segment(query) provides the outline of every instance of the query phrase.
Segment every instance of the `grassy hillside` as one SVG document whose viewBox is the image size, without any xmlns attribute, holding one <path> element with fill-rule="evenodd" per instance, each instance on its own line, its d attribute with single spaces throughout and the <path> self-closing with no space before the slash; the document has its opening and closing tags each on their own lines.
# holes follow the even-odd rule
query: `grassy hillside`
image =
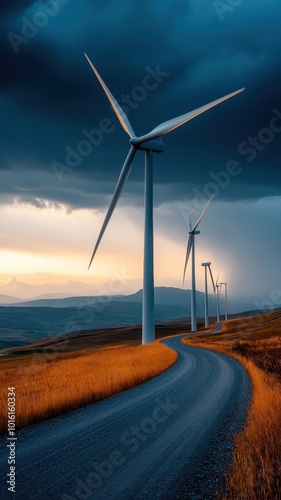
<svg viewBox="0 0 281 500">
<path fill-rule="evenodd" d="M 114 302 L 108 303 L 100 303 L 98 307 L 94 308 L 89 306 L 57 308 L 43 307 L 0 307 L 0 349 L 4 349 L 19 346 L 27 345 L 36 341 L 44 338 L 66 333 L 97 329 L 105 329 L 132 326 L 141 323 L 142 307 L 140 303 Z M 155 310 L 155 322 L 171 321 L 188 315 L 188 307 L 156 305 Z"/>
<path fill-rule="evenodd" d="M 30 364 L 34 364 L 43 359 L 46 362 L 50 362 L 58 357 L 62 357 L 82 351 L 90 351 L 107 347 L 114 347 L 122 345 L 133 346 L 141 345 L 141 324 L 135 326 L 110 329 L 87 330 L 70 334 L 54 336 L 36 342 L 27 346 L 17 347 L 1 351 L 1 369 L 12 368 L 16 367 L 20 368 L 24 368 Z M 183 334 L 190 330 L 190 321 L 180 321 L 164 323 L 155 326 L 155 331 L 156 339 L 160 339 L 167 336 Z M 199 328 L 203 328 L 203 320 L 198 322 Z"/>
</svg>

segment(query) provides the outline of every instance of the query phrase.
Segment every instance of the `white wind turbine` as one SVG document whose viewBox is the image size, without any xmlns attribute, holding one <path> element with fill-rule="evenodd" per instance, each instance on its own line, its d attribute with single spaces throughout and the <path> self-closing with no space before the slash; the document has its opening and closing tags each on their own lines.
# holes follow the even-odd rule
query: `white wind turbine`
<svg viewBox="0 0 281 500">
<path fill-rule="evenodd" d="M 219 279 L 219 274 L 218 274 L 215 287 L 216 287 L 217 304 L 217 322 L 221 321 L 220 320 L 220 300 L 219 296 L 221 288 L 221 286 L 218 281 Z"/>
<path fill-rule="evenodd" d="M 196 223 L 192 229 L 190 217 L 189 218 L 189 222 L 190 228 L 188 241 L 187 246 L 185 262 L 183 276 L 183 285 L 184 283 L 187 266 L 189 259 L 190 253 L 192 253 L 191 257 L 192 259 L 191 282 L 191 331 L 197 331 L 197 326 L 196 303 L 196 290 L 195 267 L 195 236 L 201 233 L 197 231 L 197 227 L 198 227 L 212 199 L 213 199 L 213 194 L 209 199 L 199 217 Z"/>
<path fill-rule="evenodd" d="M 227 282 L 221 282 L 220 285 L 223 286 L 224 284 L 225 290 L 225 320 L 229 319 L 228 318 L 227 303 L 228 298 L 227 293 Z"/>
<path fill-rule="evenodd" d="M 209 272 L 211 278 L 214 294 L 216 290 L 216 289 L 212 272 L 211 267 L 211 262 L 206 262 L 201 264 L 205 269 L 205 328 L 208 328 L 209 326 L 209 317 L 208 298 L 208 274 L 207 270 L 208 268 Z"/>
<path fill-rule="evenodd" d="M 91 257 L 89 269 L 91 265 L 109 221 L 113 213 L 131 169 L 134 157 L 137 151 L 141 150 L 145 152 L 145 191 L 144 196 L 145 200 L 144 245 L 143 288 L 142 338 L 142 343 L 146 344 L 154 341 L 155 337 L 154 322 L 154 276 L 153 253 L 153 153 L 158 153 L 163 152 L 164 146 L 161 141 L 161 137 L 175 129 L 204 112 L 243 91 L 244 88 L 223 97 L 197 109 L 162 123 L 148 133 L 144 135 L 137 137 L 125 113 L 113 96 L 89 58 L 85 53 L 85 56 L 101 85 L 121 125 L 130 138 L 130 149 L 118 179 L 113 196 Z"/>
</svg>

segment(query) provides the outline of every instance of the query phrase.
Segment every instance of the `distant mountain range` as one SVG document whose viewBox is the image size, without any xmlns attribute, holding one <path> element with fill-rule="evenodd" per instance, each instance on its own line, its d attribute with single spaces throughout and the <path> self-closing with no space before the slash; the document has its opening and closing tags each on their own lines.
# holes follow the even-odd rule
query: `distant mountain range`
<svg viewBox="0 0 281 500">
<path fill-rule="evenodd" d="M 25 300 L 0 294 L 0 306 L 11 305 L 22 307 L 49 307 L 56 308 L 92 306 L 100 303 L 121 302 L 142 303 L 142 289 L 131 295 L 97 296 L 83 296 L 60 298 L 60 294 L 57 294 L 57 298 L 49 298 L 50 293 L 30 300 Z M 190 290 L 186 290 L 170 287 L 155 287 L 155 305 L 180 306 L 187 306 L 186 313 L 190 315 Z M 228 306 L 230 312 L 240 312 L 250 309 L 254 306 L 249 303 L 234 301 L 230 300 Z M 200 306 L 204 305 L 205 295 L 203 292 L 197 291 L 197 298 L 198 314 L 203 315 L 204 311 L 200 310 Z M 209 299 L 210 304 L 215 303 L 215 296 L 210 294 Z M 223 294 L 221 299 L 223 301 Z"/>
<path fill-rule="evenodd" d="M 23 300 L 16 297 L 11 296 L 7 295 L 0 294 L 0 307 L 1 305 L 12 304 L 16 304 L 22 302 L 23 302 Z"/>
<path fill-rule="evenodd" d="M 36 340 L 55 335 L 75 331 L 136 325 L 141 323 L 142 307 L 142 289 L 133 294 L 126 296 L 120 295 L 108 297 L 92 296 L 87 296 L 51 299 L 45 298 L 29 301 L 23 301 L 13 297 L 0 295 L 0 302 L 2 302 L 0 309 L 0 349 L 28 344 Z M 190 317 L 190 290 L 165 287 L 155 287 L 155 320 L 157 323 Z M 236 313 L 253 309 L 251 305 L 229 301 L 229 312 Z M 197 291 L 197 313 L 199 317 L 204 317 L 204 310 L 205 294 Z M 210 315 L 216 315 L 216 300 L 212 294 L 209 298 Z M 223 311 L 223 300 L 221 304 Z"/>
<path fill-rule="evenodd" d="M 46 293 L 30 299 L 26 299 L 20 298 L 13 296 L 4 294 L 0 294 L 0 306 L 7 305 L 5 304 L 11 305 L 23 303 L 28 302 L 32 302 L 40 300 L 49 300 L 53 299 L 54 300 L 63 298 L 67 297 L 65 293 Z"/>
</svg>

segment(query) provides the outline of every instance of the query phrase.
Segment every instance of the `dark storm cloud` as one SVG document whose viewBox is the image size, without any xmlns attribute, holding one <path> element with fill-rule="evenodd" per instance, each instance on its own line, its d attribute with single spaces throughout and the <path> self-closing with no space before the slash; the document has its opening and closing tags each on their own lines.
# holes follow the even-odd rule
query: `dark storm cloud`
<svg viewBox="0 0 281 500">
<path fill-rule="evenodd" d="M 1 41 L 0 105 L 2 110 L 0 171 L 12 166 L 12 175 L 2 176 L 1 187 L 2 196 L 35 203 L 41 200 L 67 204 L 73 207 L 106 205 L 104 196 L 111 193 L 128 148 L 128 142 L 82 54 L 85 50 L 95 63 L 114 95 L 122 100 L 122 93 L 131 95 L 135 86 L 141 86 L 148 66 L 155 70 L 158 65 L 168 76 L 140 102 L 132 100 L 129 117 L 137 133 L 144 133 L 162 121 L 192 109 L 245 85 L 247 89 L 243 94 L 200 117 L 165 138 L 166 152 L 155 160 L 156 204 L 166 197 L 172 201 L 180 199 L 185 195 L 193 196 L 195 187 L 203 192 L 212 180 L 211 174 L 226 170 L 229 161 L 234 160 L 240 164 L 241 172 L 218 194 L 224 199 L 253 198 L 278 194 L 281 178 L 278 166 L 281 134 L 270 129 L 274 109 L 281 111 L 280 86 L 281 70 L 278 64 L 281 42 L 278 19 L 281 9 L 279 2 L 259 2 L 259 8 L 255 8 L 255 2 L 245 2 L 225 16 L 225 20 L 221 22 L 211 2 L 166 1 L 152 2 L 148 0 L 142 2 L 121 0 L 117 2 L 69 2 L 59 7 L 55 16 L 46 16 L 46 25 L 34 31 L 35 35 L 20 45 L 16 54 L 7 36 L 10 32 L 23 37 L 24 15 L 31 23 L 39 7 L 30 2 L 21 2 L 21 9 L 12 5 L 0 11 L 4 16 Z M 71 167 L 65 162 L 69 147 L 73 152 L 85 138 L 84 130 L 99 129 L 103 118 L 110 118 L 112 131 Z M 143 178 L 142 155 L 136 162 L 123 202 L 133 203 L 137 197 L 141 203 L 140 183 Z M 66 168 L 60 177 L 52 166 L 55 161 Z M 250 137 L 259 139 L 254 145 L 247 146 Z"/>
<path fill-rule="evenodd" d="M 0 14 L 2 19 L 10 16 L 17 15 L 18 13 L 23 11 L 28 7 L 34 4 L 36 0 L 22 0 L 19 2 L 15 0 L 13 0 L 9 2 L 2 2 L 0 5 Z"/>
</svg>

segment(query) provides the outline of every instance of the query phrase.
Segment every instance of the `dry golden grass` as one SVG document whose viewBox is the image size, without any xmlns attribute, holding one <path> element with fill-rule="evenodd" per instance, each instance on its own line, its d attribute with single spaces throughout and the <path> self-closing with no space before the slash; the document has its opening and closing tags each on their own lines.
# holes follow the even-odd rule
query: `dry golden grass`
<svg viewBox="0 0 281 500">
<path fill-rule="evenodd" d="M 156 343 L 143 346 L 121 346 L 101 349 L 90 353 L 82 352 L 54 359 L 47 362 L 43 360 L 23 367 L 6 369 L 0 373 L 1 388 L 0 393 L 0 404 L 1 414 L 5 416 L 7 412 L 7 387 L 15 386 L 16 390 L 16 427 L 21 428 L 103 399 L 119 392 L 140 384 L 166 370 L 176 362 L 177 354 L 162 344 Z M 5 432 L 7 424 L 6 418 L 1 418 L 1 432 Z"/>
<path fill-rule="evenodd" d="M 223 497 L 224 500 L 280 500 L 281 482 L 281 431 L 280 427 L 281 411 L 281 374 L 280 367 L 281 339 L 281 326 L 280 313 L 264 316 L 263 324 L 256 324 L 261 322 L 261 318 L 242 319 L 230 321 L 224 324 L 222 333 L 198 339 L 189 339 L 184 342 L 194 345 L 221 351 L 238 359 L 246 368 L 251 378 L 253 387 L 253 397 L 245 429 L 241 434 L 235 438 L 235 447 L 232 468 L 228 471 L 227 490 Z"/>
<path fill-rule="evenodd" d="M 260 339 L 239 341 L 233 343 L 231 347 L 232 351 L 237 353 L 241 355 L 254 361 L 255 364 L 263 370 L 267 372 L 275 375 L 281 382 L 281 337 L 276 335 L 275 336 Z"/>
<path fill-rule="evenodd" d="M 246 427 L 243 433 L 236 438 L 233 462 L 228 479 L 227 492 L 223 498 L 227 499 L 244 500 L 280 500 L 281 484 L 280 478 L 281 462 L 280 452 L 281 446 L 280 418 L 281 414 L 281 384 L 272 375 L 268 375 L 257 367 L 249 360 L 247 364 L 242 358 L 242 363 L 246 365 L 252 380 L 254 393 Z"/>
</svg>

